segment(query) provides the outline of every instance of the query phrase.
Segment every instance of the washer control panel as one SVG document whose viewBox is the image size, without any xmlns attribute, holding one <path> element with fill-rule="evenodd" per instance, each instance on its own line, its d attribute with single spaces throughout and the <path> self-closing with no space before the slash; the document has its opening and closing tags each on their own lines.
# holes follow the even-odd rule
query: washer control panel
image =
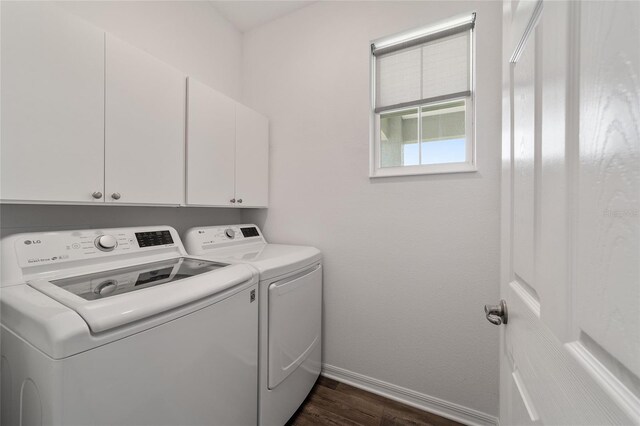
<svg viewBox="0 0 640 426">
<path fill-rule="evenodd" d="M 257 226 L 253 225 L 227 225 L 225 226 L 216 226 L 196 228 L 189 230 L 185 238 L 185 244 L 187 251 L 197 253 L 203 251 L 246 243 L 266 242 Z"/>
<path fill-rule="evenodd" d="M 55 264 L 78 260 L 97 258 L 108 256 L 132 254 L 161 249 L 174 248 L 179 251 L 183 250 L 177 232 L 171 227 L 159 227 L 157 228 L 128 228 L 96 230 L 67 231 L 25 234 L 19 235 L 14 244 L 18 262 L 21 267 Z"/>
</svg>

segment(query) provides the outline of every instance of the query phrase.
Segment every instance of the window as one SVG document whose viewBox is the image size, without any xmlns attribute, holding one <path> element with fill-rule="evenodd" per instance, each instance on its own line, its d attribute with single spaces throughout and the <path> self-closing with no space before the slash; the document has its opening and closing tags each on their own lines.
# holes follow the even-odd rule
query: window
<svg viewBox="0 0 640 426">
<path fill-rule="evenodd" d="M 373 119 L 371 169 L 371 177 L 475 171 L 474 129 L 473 44 L 475 13 L 448 22 L 376 41 L 371 45 L 372 59 L 372 111 Z"/>
</svg>

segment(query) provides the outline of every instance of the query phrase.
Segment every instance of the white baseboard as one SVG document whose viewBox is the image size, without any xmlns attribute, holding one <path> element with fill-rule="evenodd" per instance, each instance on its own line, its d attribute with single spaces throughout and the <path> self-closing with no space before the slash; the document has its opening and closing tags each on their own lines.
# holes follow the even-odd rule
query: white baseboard
<svg viewBox="0 0 640 426">
<path fill-rule="evenodd" d="M 440 399 L 357 373 L 327 364 L 323 364 L 321 375 L 388 398 L 407 405 L 465 424 L 475 426 L 498 426 L 498 418 L 479 411 Z"/>
</svg>

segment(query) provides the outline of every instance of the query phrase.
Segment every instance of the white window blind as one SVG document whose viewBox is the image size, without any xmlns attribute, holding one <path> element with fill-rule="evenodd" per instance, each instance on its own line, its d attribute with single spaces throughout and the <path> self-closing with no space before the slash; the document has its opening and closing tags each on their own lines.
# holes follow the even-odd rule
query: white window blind
<svg viewBox="0 0 640 426">
<path fill-rule="evenodd" d="M 372 52 L 375 57 L 375 80 L 375 113 L 406 107 L 467 96 L 471 95 L 471 34 L 475 19 L 475 13 L 467 21 L 457 25 L 385 46 L 372 45 Z"/>
</svg>

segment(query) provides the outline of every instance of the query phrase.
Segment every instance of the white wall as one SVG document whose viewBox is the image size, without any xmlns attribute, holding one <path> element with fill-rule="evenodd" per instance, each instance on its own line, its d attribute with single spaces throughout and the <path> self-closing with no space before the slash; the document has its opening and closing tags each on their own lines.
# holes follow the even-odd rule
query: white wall
<svg viewBox="0 0 640 426">
<path fill-rule="evenodd" d="M 270 117 L 271 147 L 270 204 L 268 211 L 243 211 L 244 221 L 259 223 L 270 241 L 317 245 L 325 254 L 324 327 L 324 363 L 493 415 L 498 414 L 498 329 L 484 319 L 483 304 L 498 300 L 499 268 L 499 219 L 501 2 L 319 2 L 244 34 L 244 102 Z M 477 173 L 369 179 L 369 44 L 373 39 L 477 10 Z"/>
<path fill-rule="evenodd" d="M 85 1 L 81 2 L 60 2 L 58 5 L 135 46 L 144 50 L 187 74 L 236 99 L 241 96 L 241 78 L 242 34 L 220 15 L 208 2 L 190 1 L 108 1 Z M 113 227 L 162 224 L 172 225 L 181 231 L 192 226 L 211 224 L 237 223 L 240 219 L 239 211 L 234 209 L 84 206 L 9 205 L 1 205 L 0 210 L 0 236 L 19 232 L 58 229 Z"/>
<path fill-rule="evenodd" d="M 238 99 L 241 94 L 241 82 L 242 34 L 230 23 L 207 1 L 75 1 L 58 3 L 65 9 L 145 51 L 230 97 Z"/>
<path fill-rule="evenodd" d="M 238 209 L 158 207 L 97 206 L 7 205 L 2 205 L 0 209 L 1 221 L 0 236 L 5 236 L 20 232 L 35 232 L 64 229 L 80 229 L 140 226 L 168 225 L 177 229 L 180 234 L 191 227 L 209 224 L 231 224 L 240 222 Z"/>
</svg>

